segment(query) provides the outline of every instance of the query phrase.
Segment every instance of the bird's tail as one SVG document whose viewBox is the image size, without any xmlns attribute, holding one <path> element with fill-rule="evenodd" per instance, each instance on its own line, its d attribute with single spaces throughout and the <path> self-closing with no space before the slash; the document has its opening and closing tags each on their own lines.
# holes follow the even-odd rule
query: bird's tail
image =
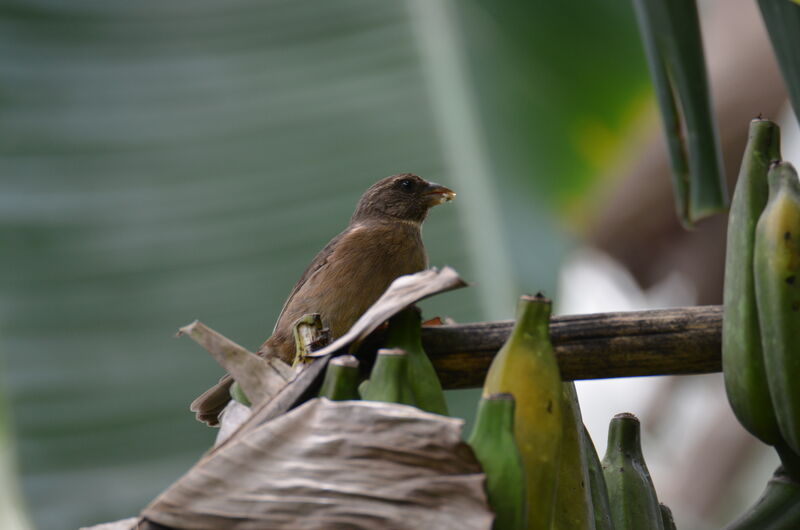
<svg viewBox="0 0 800 530">
<path fill-rule="evenodd" d="M 196 413 L 196 419 L 211 426 L 219 426 L 219 415 L 231 400 L 230 388 L 234 380 L 229 374 L 225 374 L 218 383 L 196 398 L 190 405 L 190 410 Z M 281 350 L 274 348 L 275 335 L 263 343 L 257 354 L 260 356 L 276 363 L 283 363 L 282 358 L 276 353 Z"/>
<path fill-rule="evenodd" d="M 216 385 L 207 390 L 193 401 L 190 406 L 190 410 L 196 413 L 196 419 L 211 426 L 217 426 L 219 423 L 219 415 L 231 399 L 230 392 L 230 387 L 233 382 L 233 378 L 228 374 L 225 374 Z"/>
</svg>

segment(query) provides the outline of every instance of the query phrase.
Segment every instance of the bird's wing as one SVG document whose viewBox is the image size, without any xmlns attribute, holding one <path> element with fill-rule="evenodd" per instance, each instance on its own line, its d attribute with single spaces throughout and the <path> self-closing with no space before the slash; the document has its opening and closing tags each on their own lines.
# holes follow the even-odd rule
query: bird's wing
<svg viewBox="0 0 800 530">
<path fill-rule="evenodd" d="M 303 273 L 292 289 L 283 306 L 276 321 L 274 332 L 281 320 L 286 309 L 290 304 L 295 295 L 310 278 L 327 267 L 329 259 L 338 243 L 352 228 L 348 226 L 349 227 L 329 241 L 326 245 L 315 257 Z"/>
</svg>

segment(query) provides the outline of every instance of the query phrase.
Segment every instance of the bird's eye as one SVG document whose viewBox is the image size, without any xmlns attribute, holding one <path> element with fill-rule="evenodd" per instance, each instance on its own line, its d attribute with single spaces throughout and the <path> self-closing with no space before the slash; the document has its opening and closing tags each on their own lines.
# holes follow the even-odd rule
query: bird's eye
<svg viewBox="0 0 800 530">
<path fill-rule="evenodd" d="M 405 191 L 410 191 L 412 190 L 414 186 L 414 182 L 412 180 L 408 179 L 404 179 L 399 182 L 401 188 Z"/>
</svg>

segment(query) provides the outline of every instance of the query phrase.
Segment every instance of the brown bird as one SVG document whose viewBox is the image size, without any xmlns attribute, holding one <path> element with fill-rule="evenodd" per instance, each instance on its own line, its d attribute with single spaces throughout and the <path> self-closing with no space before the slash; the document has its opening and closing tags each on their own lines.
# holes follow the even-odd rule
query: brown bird
<svg viewBox="0 0 800 530">
<path fill-rule="evenodd" d="M 343 335 L 352 325 L 381 295 L 395 278 L 427 268 L 427 258 L 421 236 L 421 226 L 430 208 L 453 199 L 456 193 L 446 187 L 427 181 L 413 174 L 399 174 L 382 179 L 370 187 L 361 197 L 347 227 L 319 252 L 297 282 L 286 300 L 272 334 L 259 349 L 259 354 L 266 357 L 276 357 L 290 364 L 296 352 L 292 326 L 298 318 L 310 313 L 320 313 L 324 326 L 329 328 L 332 340 Z M 199 420 L 215 426 L 218 422 L 218 416 L 230 399 L 229 388 L 233 380 L 227 374 L 213 387 L 197 398 L 190 406 Z"/>
</svg>

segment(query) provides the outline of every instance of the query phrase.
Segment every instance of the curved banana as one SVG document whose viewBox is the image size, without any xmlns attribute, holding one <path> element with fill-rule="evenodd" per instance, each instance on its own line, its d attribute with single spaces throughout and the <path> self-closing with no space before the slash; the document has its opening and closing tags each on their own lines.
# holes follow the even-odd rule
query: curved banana
<svg viewBox="0 0 800 530">
<path fill-rule="evenodd" d="M 594 515 L 588 465 L 588 452 L 585 447 L 584 429 L 576 389 L 573 381 L 562 383 L 562 446 L 552 528 L 554 530 L 595 530 Z"/>
<path fill-rule="evenodd" d="M 724 379 L 728 400 L 739 422 L 752 434 L 767 444 L 776 444 L 781 437 L 771 400 L 764 364 L 756 299 L 753 266 L 756 225 L 768 199 L 767 175 L 770 163 L 780 158 L 780 130 L 772 121 L 756 119 L 750 122 L 749 136 L 729 213 L 724 288 L 724 304 L 722 334 L 722 358 Z"/>
<path fill-rule="evenodd" d="M 494 530 L 522 530 L 526 529 L 525 496 L 525 485 L 521 458 L 514 437 L 514 397 L 510 394 L 493 394 L 482 398 L 479 403 L 474 428 L 467 442 L 472 448 L 486 475 L 486 487 L 489 503 L 495 513 L 495 520 L 493 526 Z"/>
<path fill-rule="evenodd" d="M 800 180 L 791 164 L 783 162 L 773 165 L 768 174 L 770 193 L 768 202 L 760 218 L 756 229 L 754 257 L 755 284 L 765 368 L 771 399 L 783 438 L 796 454 L 800 454 Z"/>
<path fill-rule="evenodd" d="M 368 383 L 359 388 L 362 399 L 366 400 L 398 403 L 411 405 L 415 405 L 412 391 L 408 384 L 407 375 L 407 353 L 400 349 L 378 349 L 375 362 Z"/>
<path fill-rule="evenodd" d="M 485 380 L 483 391 L 484 396 L 499 393 L 511 393 L 516 401 L 515 424 L 515 436 L 522 459 L 526 481 L 527 513 L 527 530 L 551 530 L 556 486 L 561 452 L 562 426 L 561 394 L 562 384 L 558 367 L 549 338 L 549 324 L 551 301 L 541 296 L 522 296 L 517 306 L 517 321 L 508 339 L 493 360 Z"/>
<path fill-rule="evenodd" d="M 413 392 L 416 405 L 423 410 L 443 415 L 448 415 L 448 411 L 440 381 L 431 362 L 423 348 L 421 338 L 421 320 L 419 310 L 414 307 L 408 307 L 390 319 L 387 335 L 386 344 L 388 348 L 400 348 L 407 352 L 408 360 L 408 382 Z"/>
<path fill-rule="evenodd" d="M 589 476 L 589 484 L 592 497 L 592 503 L 595 526 L 596 530 L 614 530 L 607 487 L 599 457 L 587 429 L 584 424 L 583 430 L 584 442 L 584 447 L 587 457 Z"/>
<path fill-rule="evenodd" d="M 609 425 L 608 448 L 602 464 L 609 497 L 612 519 L 616 530 L 664 530 L 662 516 L 654 487 L 645 463 L 641 449 L 639 420 L 631 413 L 622 413 L 614 416 Z"/>
</svg>

